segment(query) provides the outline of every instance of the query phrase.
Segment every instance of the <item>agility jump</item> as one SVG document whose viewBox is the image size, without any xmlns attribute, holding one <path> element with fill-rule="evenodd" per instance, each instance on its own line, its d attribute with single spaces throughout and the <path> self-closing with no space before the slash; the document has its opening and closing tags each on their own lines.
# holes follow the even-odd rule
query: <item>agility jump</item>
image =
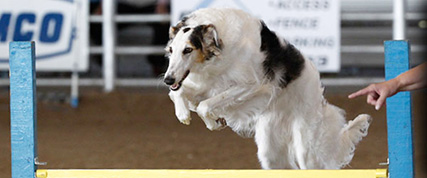
<svg viewBox="0 0 427 178">
<path fill-rule="evenodd" d="M 168 177 L 185 178 L 198 177 L 203 178 L 226 177 L 239 177 L 252 178 L 259 177 L 318 178 L 383 178 L 388 177 L 386 169 L 344 170 L 165 170 L 159 169 L 155 170 L 117 169 L 104 170 L 100 169 L 90 170 L 91 169 L 80 170 L 72 169 L 52 170 L 38 169 L 37 144 L 36 92 L 35 61 L 35 46 L 34 42 L 12 42 L 10 45 L 10 86 L 11 130 L 12 168 L 12 178 L 29 178 L 33 177 L 42 178 L 69 178 L 73 177 L 82 178 L 107 178 L 120 177 L 124 178 L 143 177 Z M 414 172 L 412 134 L 411 101 L 409 92 L 402 92 L 386 100 L 387 102 L 387 116 L 389 159 L 389 177 L 394 178 L 414 178 Z M 385 56 L 386 80 L 393 78 L 409 69 L 409 44 L 405 41 L 388 41 L 384 43 L 385 47 Z"/>
</svg>

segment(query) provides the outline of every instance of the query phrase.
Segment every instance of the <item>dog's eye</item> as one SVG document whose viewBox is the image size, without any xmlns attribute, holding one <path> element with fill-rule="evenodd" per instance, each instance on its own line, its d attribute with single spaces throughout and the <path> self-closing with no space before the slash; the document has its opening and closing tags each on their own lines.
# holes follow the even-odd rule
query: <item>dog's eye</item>
<svg viewBox="0 0 427 178">
<path fill-rule="evenodd" d="M 169 52 L 172 53 L 173 52 L 172 47 L 169 47 Z"/>
<path fill-rule="evenodd" d="M 194 50 L 191 48 L 185 48 L 183 52 L 183 54 L 187 54 L 192 52 Z"/>
</svg>

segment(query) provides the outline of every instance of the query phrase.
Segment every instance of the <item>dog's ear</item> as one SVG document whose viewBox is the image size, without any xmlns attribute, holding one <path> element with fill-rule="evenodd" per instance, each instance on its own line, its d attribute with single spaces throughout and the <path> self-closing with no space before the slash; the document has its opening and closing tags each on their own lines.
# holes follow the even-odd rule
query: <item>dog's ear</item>
<svg viewBox="0 0 427 178">
<path fill-rule="evenodd" d="M 214 25 L 213 24 L 203 25 L 203 40 L 204 44 L 210 45 L 214 45 L 216 48 L 221 49 L 221 41 L 218 36 L 218 34 Z"/>
<path fill-rule="evenodd" d="M 169 39 L 173 39 L 176 35 L 178 32 L 179 28 L 176 26 L 171 26 L 169 29 Z"/>
<path fill-rule="evenodd" d="M 222 42 L 214 25 L 210 24 L 206 25 L 203 25 L 202 34 L 203 32 L 203 43 L 206 60 L 209 60 L 211 57 L 220 55 L 220 54 L 222 47 Z"/>
<path fill-rule="evenodd" d="M 189 17 L 185 17 L 175 26 L 171 26 L 169 30 L 169 39 L 173 39 L 179 31 L 183 26 L 186 26 L 186 23 L 185 23 Z"/>
</svg>

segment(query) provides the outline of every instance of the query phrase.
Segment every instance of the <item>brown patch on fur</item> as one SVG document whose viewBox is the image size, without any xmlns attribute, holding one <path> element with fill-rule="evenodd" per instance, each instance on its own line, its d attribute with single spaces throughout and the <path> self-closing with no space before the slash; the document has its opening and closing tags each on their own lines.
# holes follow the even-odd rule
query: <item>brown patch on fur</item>
<svg viewBox="0 0 427 178">
<path fill-rule="evenodd" d="M 198 63 L 204 63 L 206 59 L 205 55 L 203 53 L 200 49 L 197 49 L 193 51 L 196 52 L 197 52 L 197 58 L 195 62 Z"/>
<path fill-rule="evenodd" d="M 195 62 L 198 63 L 204 63 L 206 59 L 205 55 L 201 49 L 196 49 L 193 51 L 197 53 L 197 54 Z"/>
</svg>

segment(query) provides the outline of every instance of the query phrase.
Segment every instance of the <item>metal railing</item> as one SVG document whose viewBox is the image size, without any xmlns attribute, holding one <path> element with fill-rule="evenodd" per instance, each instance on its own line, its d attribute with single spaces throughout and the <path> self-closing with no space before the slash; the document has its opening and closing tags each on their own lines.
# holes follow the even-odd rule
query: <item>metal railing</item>
<svg viewBox="0 0 427 178">
<path fill-rule="evenodd" d="M 135 15 L 115 15 L 113 18 L 114 22 L 119 23 L 146 23 L 157 22 L 170 22 L 170 15 L 166 14 L 161 14 L 141 15 L 137 15 L 133 14 Z M 92 23 L 102 23 L 103 21 L 102 15 L 91 15 L 89 19 L 89 22 Z"/>
<path fill-rule="evenodd" d="M 377 67 L 383 66 L 383 61 L 382 54 L 384 51 L 381 39 L 391 39 L 392 35 L 392 25 L 393 15 L 392 8 L 394 3 L 390 0 L 341 0 L 341 20 L 342 24 L 361 24 L 368 23 L 381 25 L 372 27 L 368 26 L 352 25 L 343 26 L 341 33 L 342 39 L 341 52 L 342 58 L 341 60 L 342 66 Z M 160 55 L 164 54 L 163 46 L 118 46 L 115 40 L 117 36 L 115 29 L 116 24 L 123 23 L 166 23 L 170 22 L 170 15 L 127 15 L 115 14 L 114 0 L 104 0 L 103 5 L 104 11 L 104 15 L 91 15 L 89 19 L 89 23 L 102 23 L 104 27 L 104 46 L 91 46 L 89 50 L 91 55 L 104 55 L 103 69 L 104 79 L 90 78 L 79 79 L 79 86 L 104 86 L 105 91 L 112 91 L 115 86 L 136 87 L 151 86 L 156 87 L 163 86 L 158 79 L 130 78 L 116 78 L 115 68 L 114 64 L 116 59 L 115 55 Z M 427 13 L 421 8 L 427 6 L 427 2 L 423 0 L 408 0 L 406 20 L 415 22 L 427 19 Z M 382 78 L 363 78 L 355 77 L 353 78 L 329 78 L 323 79 L 325 85 L 339 86 L 342 85 L 365 85 L 375 81 L 382 81 Z M 420 53 L 427 50 L 427 47 L 420 43 L 418 38 L 422 33 L 422 29 L 411 27 L 407 29 L 410 31 L 409 38 L 415 39 L 411 47 L 412 53 Z M 52 79 L 46 78 L 38 80 L 38 85 L 43 86 L 70 86 L 70 79 Z M 371 55 L 375 57 L 362 58 L 358 58 L 359 53 L 367 56 Z M 5 79 L 0 81 L 0 85 L 6 85 L 9 83 Z M 414 58 L 416 62 L 421 59 Z M 372 36 L 375 40 L 371 39 Z"/>
<path fill-rule="evenodd" d="M 343 9 L 341 15 L 341 21 L 346 23 L 359 22 L 390 22 L 396 17 L 394 16 L 391 8 L 393 7 L 391 1 L 385 1 L 381 0 L 376 3 L 382 3 L 381 8 L 372 7 L 364 10 L 351 10 L 359 8 L 356 4 L 360 5 L 361 2 L 349 0 L 345 1 L 342 1 L 342 6 L 349 9 Z M 169 22 L 170 16 L 168 15 L 117 15 L 108 20 L 118 23 L 133 23 L 160 22 Z M 341 54 L 356 54 L 360 53 L 373 54 L 382 54 L 384 50 L 381 42 L 377 44 L 343 44 L 341 47 Z M 114 52 L 119 55 L 140 54 L 163 54 L 163 47 L 161 46 L 156 47 L 152 46 L 138 47 L 124 47 L 116 46 Z M 153 85 L 157 86 L 159 82 L 137 82 L 140 81 L 149 81 L 154 79 L 119 79 L 115 81 L 111 81 L 114 79 L 104 79 L 105 89 L 107 91 L 111 91 L 112 87 L 111 83 L 115 83 L 115 85 L 124 84 L 130 86 Z M 369 78 L 365 78 L 339 79 L 335 78 L 333 79 L 324 79 L 325 85 L 365 85 L 372 82 L 373 80 Z M 408 12 L 405 18 L 409 21 L 415 21 L 423 19 L 427 19 L 427 14 L 415 10 L 415 12 Z M 363 60 L 348 60 L 342 59 L 342 64 L 349 66 L 363 66 Z M 417 53 L 427 50 L 426 46 L 422 46 L 418 44 L 414 44 L 412 47 L 412 53 Z M 344 27 L 341 31 L 345 38 L 355 34 L 348 34 L 351 29 Z M 369 62 L 368 65 L 373 66 L 383 66 L 383 60 L 379 58 L 378 62 Z M 92 47 L 90 51 L 93 55 L 102 53 L 99 47 Z M 101 18 L 98 16 L 91 16 L 91 23 L 99 23 Z M 358 35 L 368 35 L 373 32 L 371 28 L 366 28 L 371 30 L 363 32 Z M 387 39 L 391 39 L 392 29 L 390 24 L 388 32 L 387 33 L 391 36 Z M 418 6 L 413 3 L 408 8 L 416 9 Z M 381 81 L 384 79 L 378 78 L 373 81 Z M 373 4 L 370 0 L 367 4 Z M 410 1 L 419 3 L 422 1 Z M 120 82 L 122 81 L 133 81 L 131 82 Z"/>
</svg>

